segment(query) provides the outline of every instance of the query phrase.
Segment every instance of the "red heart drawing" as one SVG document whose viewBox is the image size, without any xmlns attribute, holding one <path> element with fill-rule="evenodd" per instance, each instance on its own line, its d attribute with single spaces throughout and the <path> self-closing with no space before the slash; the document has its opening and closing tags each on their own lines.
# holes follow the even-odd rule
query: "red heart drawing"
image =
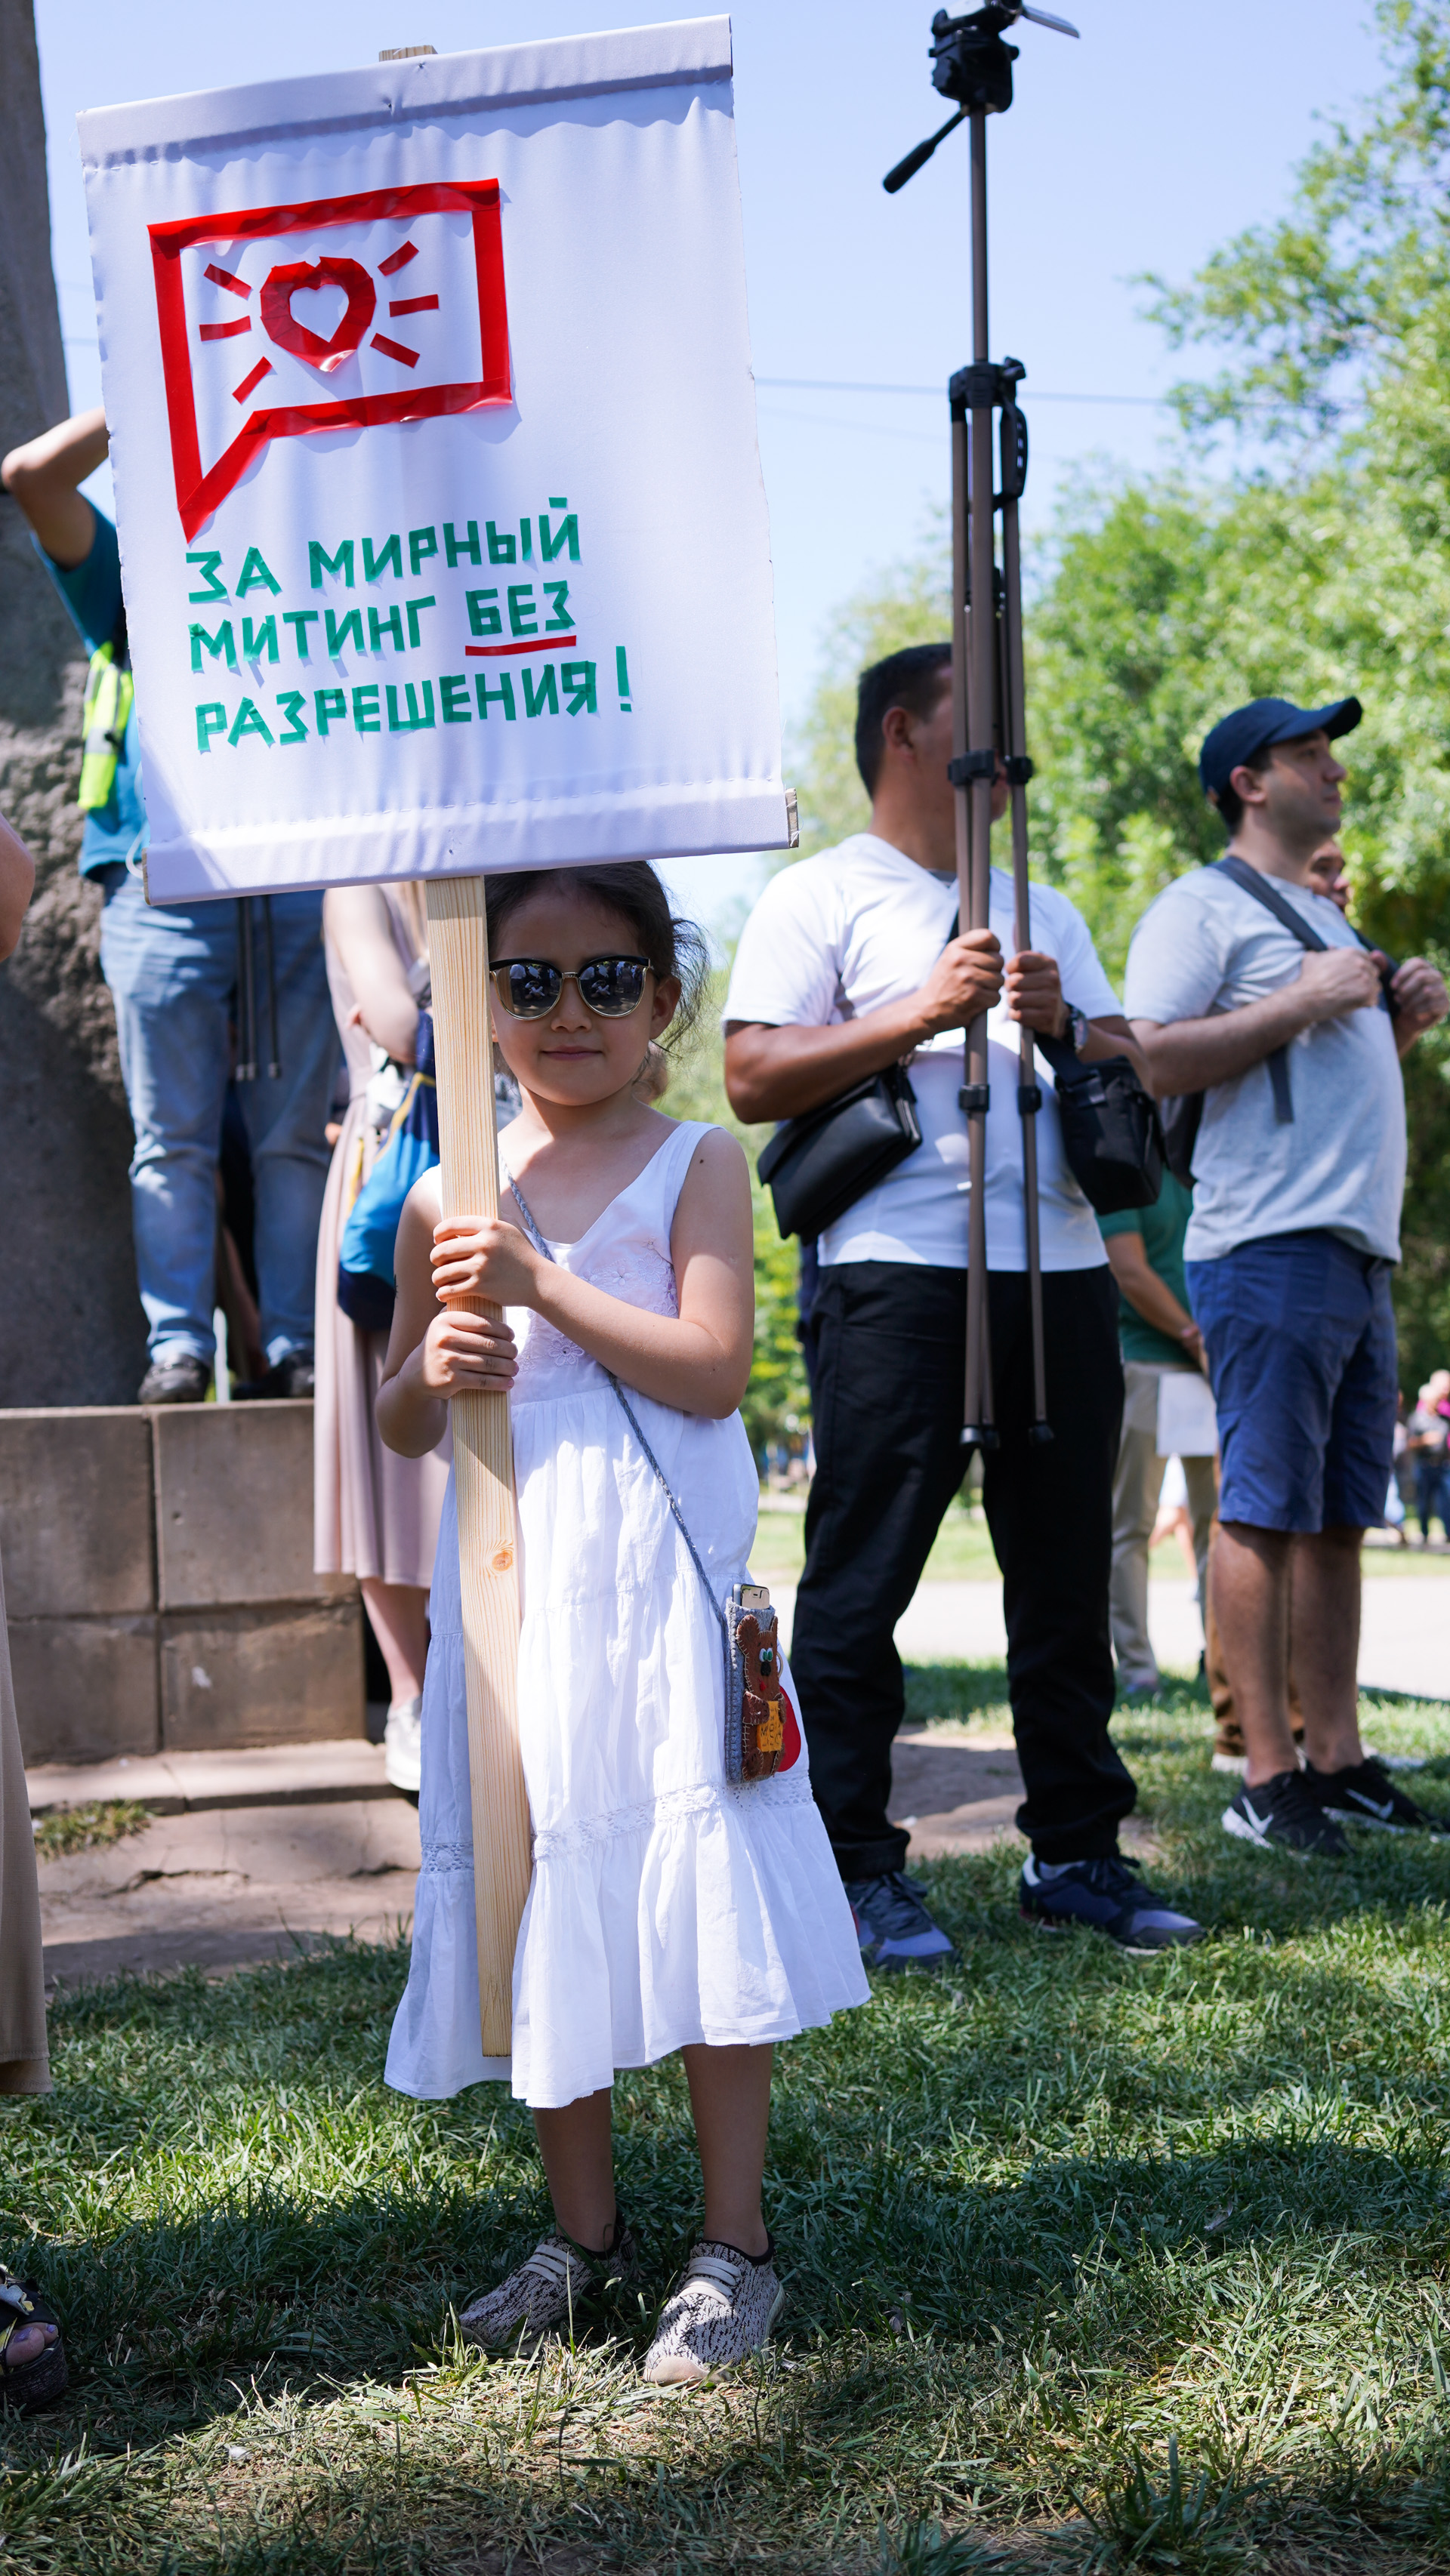
<svg viewBox="0 0 1450 2576">
<path fill-rule="evenodd" d="M 261 326 L 274 343 L 324 373 L 332 371 L 357 350 L 373 318 L 376 306 L 376 290 L 366 270 L 352 259 L 323 257 L 315 261 L 273 268 L 260 291 Z M 348 297 L 346 311 L 330 339 L 325 340 L 295 319 L 290 306 L 296 293 L 329 285 L 340 287 Z"/>
</svg>

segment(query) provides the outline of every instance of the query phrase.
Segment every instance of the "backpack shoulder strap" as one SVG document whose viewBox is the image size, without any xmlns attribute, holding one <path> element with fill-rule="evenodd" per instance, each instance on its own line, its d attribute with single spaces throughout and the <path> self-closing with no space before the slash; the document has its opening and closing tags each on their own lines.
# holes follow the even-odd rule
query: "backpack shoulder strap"
<svg viewBox="0 0 1450 2576">
<path fill-rule="evenodd" d="M 1308 951 L 1325 951 L 1327 944 L 1261 873 L 1230 853 L 1211 865 L 1239 888 L 1259 901 Z M 1264 1059 L 1272 1090 L 1276 1125 L 1285 1125 L 1295 1121 L 1287 1046 L 1280 1046 Z"/>
<path fill-rule="evenodd" d="M 1277 890 L 1271 880 L 1230 853 L 1212 865 L 1215 871 L 1226 876 L 1243 891 L 1256 899 L 1293 935 L 1306 950 L 1321 952 L 1329 945 Z"/>
</svg>

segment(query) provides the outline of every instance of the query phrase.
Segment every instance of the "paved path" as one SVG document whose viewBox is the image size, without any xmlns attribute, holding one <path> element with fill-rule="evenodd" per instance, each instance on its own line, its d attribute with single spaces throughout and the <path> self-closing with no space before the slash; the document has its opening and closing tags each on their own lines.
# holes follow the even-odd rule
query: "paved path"
<svg viewBox="0 0 1450 2576">
<path fill-rule="evenodd" d="M 1450 1701 L 1450 1575 L 1383 1575 L 1365 1579 L 1359 1676 L 1362 1686 Z M 1000 1665 L 1006 1653 L 999 1584 L 977 1580 L 925 1582 L 897 1628 L 896 1641 L 906 1662 L 951 1660 Z M 1150 1632 L 1163 1669 L 1184 1673 L 1196 1670 L 1202 1639 L 1191 1583 L 1185 1578 L 1155 1577 L 1150 1586 Z M 772 1585 L 788 1648 L 795 1587 Z"/>
</svg>

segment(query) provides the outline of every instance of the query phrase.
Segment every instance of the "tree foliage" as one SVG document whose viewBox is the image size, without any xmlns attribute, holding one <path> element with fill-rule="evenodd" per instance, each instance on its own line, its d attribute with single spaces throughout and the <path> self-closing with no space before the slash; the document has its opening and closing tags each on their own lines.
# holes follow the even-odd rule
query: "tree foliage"
<svg viewBox="0 0 1450 2576">
<path fill-rule="evenodd" d="M 1063 499 L 1028 611 L 1034 866 L 1077 900 L 1115 977 L 1145 904 L 1176 874 L 1217 854 L 1223 835 L 1196 782 L 1198 743 L 1216 717 L 1257 694 L 1282 694 L 1310 706 L 1354 692 L 1366 718 L 1344 747 L 1352 771 L 1344 832 L 1360 926 L 1395 955 L 1426 954 L 1450 968 L 1450 158 L 1450 0 L 1379 0 L 1387 82 L 1354 128 L 1336 127 L 1305 161 L 1284 221 L 1231 241 L 1185 289 L 1158 289 L 1158 314 L 1175 338 L 1225 343 L 1231 364 L 1209 393 L 1184 397 L 1185 415 L 1278 434 L 1277 463 L 1213 481 L 1191 456 L 1176 473 L 1076 488 Z M 937 546 L 843 610 L 802 743 L 802 810 L 820 841 L 861 825 L 865 801 L 850 790 L 849 733 L 854 669 L 873 653 L 942 630 L 942 550 Z M 1450 1042 L 1441 1031 L 1418 1043 L 1406 1065 L 1412 1164 L 1397 1296 L 1407 1385 L 1450 1354 Z"/>
</svg>

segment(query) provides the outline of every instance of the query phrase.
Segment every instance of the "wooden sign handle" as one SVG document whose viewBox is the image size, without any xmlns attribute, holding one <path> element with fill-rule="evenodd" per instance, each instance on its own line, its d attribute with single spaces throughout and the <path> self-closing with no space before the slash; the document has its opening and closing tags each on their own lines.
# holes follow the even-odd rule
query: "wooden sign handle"
<svg viewBox="0 0 1450 2576">
<path fill-rule="evenodd" d="M 532 1829 L 519 1749 L 517 1688 L 520 1603 L 510 1417 L 507 1395 L 467 1392 L 450 1400 L 465 1657 L 482 2051 L 487 2058 L 510 2055 L 512 1967 L 531 1872 Z M 484 879 L 479 877 L 429 880 L 427 902 L 444 1215 L 498 1215 L 498 1175 Z M 481 1314 L 501 1311 L 481 1299 L 460 1301 Z"/>
</svg>

